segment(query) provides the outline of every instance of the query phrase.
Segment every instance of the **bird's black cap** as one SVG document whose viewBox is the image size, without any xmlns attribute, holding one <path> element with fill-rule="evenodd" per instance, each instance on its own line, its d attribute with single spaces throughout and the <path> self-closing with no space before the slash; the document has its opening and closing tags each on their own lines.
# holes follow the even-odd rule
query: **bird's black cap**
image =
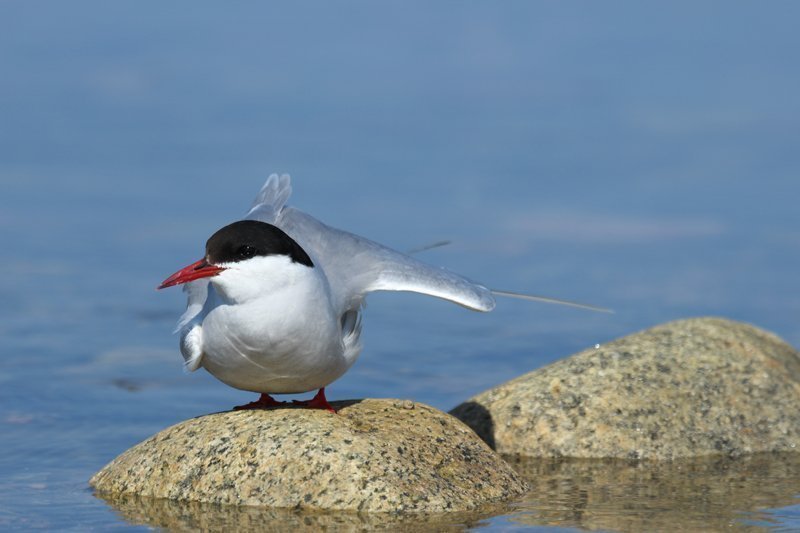
<svg viewBox="0 0 800 533">
<path fill-rule="evenodd" d="M 314 266 L 310 258 L 300 245 L 282 230 L 270 224 L 253 220 L 242 220 L 223 227 L 210 237 L 206 245 L 206 260 L 211 264 L 238 262 L 257 256 L 285 255 L 291 258 L 294 262 L 310 267 Z"/>
</svg>

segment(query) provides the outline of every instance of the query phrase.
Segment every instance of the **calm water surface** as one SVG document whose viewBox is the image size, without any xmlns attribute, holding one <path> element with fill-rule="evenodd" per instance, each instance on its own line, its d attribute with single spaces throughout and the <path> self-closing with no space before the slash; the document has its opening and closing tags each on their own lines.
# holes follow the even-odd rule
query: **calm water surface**
<svg viewBox="0 0 800 533">
<path fill-rule="evenodd" d="M 184 305 L 180 291 L 154 291 L 161 279 L 200 255 L 205 239 L 220 226 L 240 217 L 270 171 L 292 173 L 295 204 L 326 222 L 404 250 L 446 238 L 454 243 L 420 256 L 497 288 L 532 292 L 611 306 L 614 316 L 504 299 L 486 316 L 418 295 L 380 294 L 371 296 L 365 322 L 365 349 L 354 369 L 328 389 L 330 398 L 402 397 L 448 409 L 475 393 L 592 345 L 671 319 L 713 314 L 754 323 L 800 346 L 800 216 L 796 205 L 800 194 L 800 75 L 796 63 L 798 6 L 791 2 L 739 5 L 727 2 L 613 3 L 314 3 L 218 7 L 198 2 L 8 2 L 0 3 L 0 265 L 0 530 L 230 527 L 264 523 L 378 527 L 369 517 L 314 517 L 258 511 L 213 510 L 128 501 L 109 505 L 91 495 L 87 478 L 117 454 L 170 424 L 252 399 L 202 373 L 184 375 L 172 328 Z M 488 529 L 799 529 L 800 514 L 797 458 L 756 458 L 741 461 L 649 467 L 600 463 L 522 465 L 536 487 L 527 498 L 485 516 L 447 517 L 435 527 Z"/>
</svg>

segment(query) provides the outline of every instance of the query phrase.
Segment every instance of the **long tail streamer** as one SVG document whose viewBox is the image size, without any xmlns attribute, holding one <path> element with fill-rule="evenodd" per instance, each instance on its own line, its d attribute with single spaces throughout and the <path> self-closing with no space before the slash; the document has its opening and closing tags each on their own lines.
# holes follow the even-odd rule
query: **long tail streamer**
<svg viewBox="0 0 800 533">
<path fill-rule="evenodd" d="M 584 309 L 598 312 L 609 313 L 614 313 L 612 309 L 572 301 L 537 295 L 525 294 L 503 290 L 491 289 L 491 291 L 494 295 L 520 299 L 561 305 Z"/>
</svg>

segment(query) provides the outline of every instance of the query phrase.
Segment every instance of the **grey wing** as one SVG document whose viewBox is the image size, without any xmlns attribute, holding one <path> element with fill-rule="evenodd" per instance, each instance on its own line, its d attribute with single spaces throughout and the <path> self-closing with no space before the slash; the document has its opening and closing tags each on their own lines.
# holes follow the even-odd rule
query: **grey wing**
<svg viewBox="0 0 800 533">
<path fill-rule="evenodd" d="M 275 223 L 300 244 L 316 264 L 322 267 L 329 282 L 332 296 L 341 309 L 351 309 L 359 305 L 367 293 L 374 291 L 407 291 L 425 294 L 448 300 L 474 310 L 489 311 L 494 308 L 495 301 L 490 290 L 483 286 L 445 269 L 429 265 L 402 253 L 392 250 L 373 241 L 326 225 L 297 209 L 286 207 L 279 214 Z"/>
</svg>

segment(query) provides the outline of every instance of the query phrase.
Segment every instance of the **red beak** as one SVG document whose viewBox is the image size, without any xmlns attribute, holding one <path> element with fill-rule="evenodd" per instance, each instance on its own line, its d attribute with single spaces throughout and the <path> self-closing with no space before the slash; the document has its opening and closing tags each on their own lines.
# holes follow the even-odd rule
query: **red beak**
<svg viewBox="0 0 800 533">
<path fill-rule="evenodd" d="M 192 281 L 201 278 L 214 276 L 226 269 L 209 264 L 204 258 L 171 275 L 165 280 L 161 284 L 157 289 L 162 289 Z"/>
</svg>

